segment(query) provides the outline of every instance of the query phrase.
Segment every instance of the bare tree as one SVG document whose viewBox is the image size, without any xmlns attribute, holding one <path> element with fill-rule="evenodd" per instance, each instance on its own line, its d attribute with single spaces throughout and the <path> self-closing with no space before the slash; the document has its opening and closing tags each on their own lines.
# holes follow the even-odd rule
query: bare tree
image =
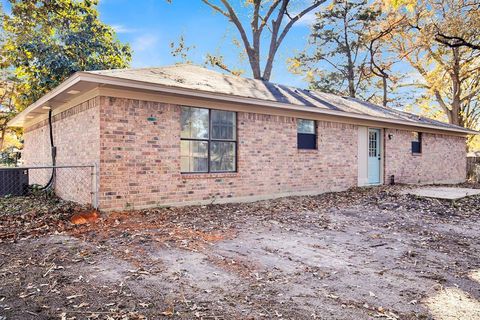
<svg viewBox="0 0 480 320">
<path fill-rule="evenodd" d="M 369 29 L 366 44 L 367 45 L 370 57 L 370 72 L 381 79 L 382 97 L 382 105 L 386 107 L 389 101 L 388 94 L 389 89 L 388 84 L 389 80 L 392 80 L 389 73 L 393 64 L 401 59 L 401 57 L 388 60 L 380 57 L 383 51 L 387 48 L 386 42 L 392 35 L 404 22 L 404 17 L 400 17 L 398 20 L 390 19 L 387 15 L 381 19 L 378 23 L 372 25 Z"/>
<path fill-rule="evenodd" d="M 226 17 L 236 28 L 240 34 L 241 39 L 248 57 L 249 62 L 254 78 L 269 81 L 271 76 L 275 56 L 284 39 L 294 24 L 307 14 L 325 2 L 327 0 L 315 0 L 301 9 L 295 8 L 296 13 L 292 13 L 292 0 L 249 0 L 245 3 L 252 6 L 253 10 L 250 22 L 250 26 L 243 24 L 231 3 L 233 1 L 221 0 L 218 3 L 213 0 L 201 0 L 207 5 L 217 12 Z M 268 43 L 268 50 L 266 61 L 262 70 L 261 52 L 262 46 L 262 35 L 266 28 L 270 31 Z M 222 63 L 223 69 L 231 70 Z M 251 37 L 248 36 L 248 32 L 251 32 Z"/>
</svg>

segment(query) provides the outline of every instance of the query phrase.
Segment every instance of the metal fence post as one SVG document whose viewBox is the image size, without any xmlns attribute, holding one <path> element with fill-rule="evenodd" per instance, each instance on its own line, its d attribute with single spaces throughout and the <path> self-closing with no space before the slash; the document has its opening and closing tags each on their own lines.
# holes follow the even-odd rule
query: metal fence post
<svg viewBox="0 0 480 320">
<path fill-rule="evenodd" d="M 99 189 L 98 191 L 99 184 L 98 182 L 99 178 L 98 163 L 97 165 L 96 161 L 92 167 L 92 204 L 93 208 L 98 209 L 99 203 Z"/>
</svg>

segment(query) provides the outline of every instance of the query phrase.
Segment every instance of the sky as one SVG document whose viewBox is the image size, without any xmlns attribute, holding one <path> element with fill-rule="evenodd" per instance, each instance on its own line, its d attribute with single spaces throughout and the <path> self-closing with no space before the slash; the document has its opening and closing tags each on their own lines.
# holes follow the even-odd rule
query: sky
<svg viewBox="0 0 480 320">
<path fill-rule="evenodd" d="M 187 46 L 194 46 L 189 53 L 189 59 L 194 63 L 203 64 L 207 53 L 222 55 L 228 64 L 236 67 L 240 65 L 246 76 L 252 76 L 247 61 L 239 55 L 240 51 L 232 43 L 232 39 L 240 39 L 236 28 L 228 22 L 224 16 L 218 14 L 199 0 L 173 0 L 171 4 L 164 0 L 100 0 L 98 8 L 101 20 L 114 28 L 120 41 L 130 44 L 133 51 L 132 67 L 144 67 L 170 65 L 181 60 L 171 55 L 170 42 L 177 42 L 182 35 Z M 314 19 L 316 13 L 312 12 L 295 24 L 285 39 L 282 46 L 277 54 L 271 81 L 304 88 L 308 85 L 302 78 L 289 72 L 286 63 L 287 59 L 305 48 L 310 31 L 310 26 Z M 9 5 L 7 0 L 0 0 L 5 10 L 9 13 Z M 249 18 L 244 16 L 245 21 Z"/>
<path fill-rule="evenodd" d="M 183 35 L 186 46 L 194 47 L 189 51 L 189 59 L 194 63 L 203 64 L 207 53 L 223 56 L 227 65 L 235 68 L 239 68 L 245 71 L 244 76 L 252 76 L 246 57 L 239 54 L 243 51 L 233 45 L 232 39 L 240 40 L 237 29 L 223 16 L 215 12 L 199 0 L 174 0 L 170 3 L 166 0 L 100 0 L 98 8 L 101 21 L 113 27 L 116 31 L 119 40 L 125 43 L 129 43 L 133 51 L 132 67 L 145 67 L 169 65 L 181 61 L 180 57 L 172 57 L 170 44 L 179 40 Z M 311 26 L 315 19 L 315 11 L 312 11 L 295 24 L 287 35 L 276 56 L 271 81 L 296 87 L 304 88 L 308 87 L 308 83 L 299 75 L 292 74 L 288 69 L 287 60 L 307 48 Z M 236 8 L 239 14 L 249 12 L 241 8 L 241 0 L 237 0 L 238 4 Z M 8 0 L 0 0 L 8 13 L 9 11 Z M 248 27 L 249 17 L 245 14 L 240 17 Z M 405 64 L 401 64 L 400 69 L 409 69 Z M 297 4 L 302 1 L 311 2 L 306 0 L 299 0 Z M 265 42 L 265 49 L 269 43 Z M 316 10 L 322 10 L 321 6 Z"/>
<path fill-rule="evenodd" d="M 223 55 L 227 64 L 236 66 L 240 64 L 248 77 L 250 70 L 246 60 L 238 55 L 240 51 L 232 43 L 233 38 L 239 39 L 238 32 L 227 20 L 224 16 L 216 13 L 200 1 L 194 0 L 175 0 L 170 4 L 163 0 L 101 0 L 99 6 L 100 17 L 102 21 L 114 27 L 120 40 L 129 43 L 133 50 L 132 67 L 142 67 L 168 65 L 181 60 L 171 56 L 170 42 L 177 42 L 182 35 L 187 46 L 196 46 L 190 50 L 190 59 L 195 63 L 203 63 L 207 53 Z M 306 87 L 307 85 L 300 76 L 291 74 L 287 69 L 286 60 L 297 52 L 303 50 L 307 42 L 311 23 L 315 14 L 311 13 L 291 29 L 277 55 L 272 78 L 273 82 L 283 83 L 295 86 Z"/>
</svg>

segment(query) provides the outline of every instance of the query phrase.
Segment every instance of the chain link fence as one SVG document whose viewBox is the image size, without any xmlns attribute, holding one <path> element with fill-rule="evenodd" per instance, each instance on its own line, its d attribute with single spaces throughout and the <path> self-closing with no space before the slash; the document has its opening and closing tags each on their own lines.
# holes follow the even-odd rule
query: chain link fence
<svg viewBox="0 0 480 320">
<path fill-rule="evenodd" d="M 97 174 L 97 167 L 93 165 L 75 165 L 73 166 L 41 166 L 0 168 L 0 196 L 23 196 L 42 191 L 53 192 L 59 197 L 65 200 L 76 202 L 82 204 L 89 204 L 98 209 Z"/>
<path fill-rule="evenodd" d="M 472 181 L 479 182 L 480 182 L 480 156 L 470 156 L 472 157 L 467 157 L 467 178 Z"/>
</svg>

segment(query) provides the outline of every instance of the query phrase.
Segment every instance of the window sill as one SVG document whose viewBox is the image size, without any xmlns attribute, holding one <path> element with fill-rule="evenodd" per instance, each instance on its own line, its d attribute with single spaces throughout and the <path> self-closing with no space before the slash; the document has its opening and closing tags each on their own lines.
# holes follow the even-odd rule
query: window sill
<svg viewBox="0 0 480 320">
<path fill-rule="evenodd" d="M 422 156 L 422 153 L 416 153 L 412 152 L 412 156 Z"/>
<path fill-rule="evenodd" d="M 302 153 L 314 153 L 318 152 L 318 149 L 298 149 L 297 147 L 297 152 Z"/>
<path fill-rule="evenodd" d="M 181 178 L 184 179 L 208 179 L 227 178 L 232 178 L 237 177 L 239 176 L 238 172 L 221 172 L 217 173 L 181 173 Z"/>
</svg>

